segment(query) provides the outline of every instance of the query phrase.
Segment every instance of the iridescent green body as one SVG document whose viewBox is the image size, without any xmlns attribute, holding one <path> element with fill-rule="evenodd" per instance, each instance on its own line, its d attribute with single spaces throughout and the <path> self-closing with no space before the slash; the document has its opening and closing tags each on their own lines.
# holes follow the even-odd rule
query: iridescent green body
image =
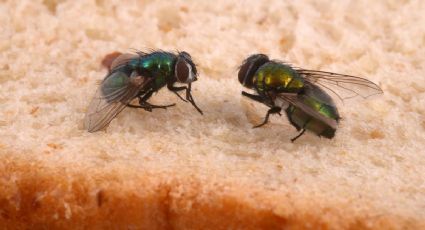
<svg viewBox="0 0 425 230">
<path fill-rule="evenodd" d="M 319 88 L 315 86 L 308 86 L 303 94 L 299 96 L 301 102 L 307 107 L 312 109 L 325 118 L 322 119 L 316 115 L 311 114 L 298 107 L 293 105 L 289 105 L 286 111 L 287 116 L 292 125 L 298 129 L 296 130 L 306 129 L 311 131 L 315 133 L 320 136 L 330 138 L 334 137 L 336 129 L 336 124 L 340 118 L 337 110 L 332 99 L 324 92 Z M 336 123 L 329 122 L 329 120 L 334 120 Z"/>
<path fill-rule="evenodd" d="M 382 89 L 374 83 L 364 78 L 349 75 L 317 70 L 312 70 L 294 67 L 277 60 L 270 60 L 268 56 L 264 54 L 259 53 L 248 56 L 242 63 L 239 68 L 238 77 L 239 82 L 245 87 L 249 89 L 256 90 L 254 94 L 242 91 L 242 95 L 250 99 L 264 104 L 269 107 L 263 122 L 253 127 L 256 128 L 260 127 L 268 123 L 270 114 L 280 114 L 283 108 L 291 124 L 296 128 L 301 131 L 297 136 L 291 139 L 292 142 L 302 136 L 307 129 L 320 136 L 330 138 L 334 137 L 340 118 L 337 108 L 332 98 L 327 94 L 330 93 L 342 100 L 359 96 L 366 98 L 373 95 L 382 93 Z"/>
<path fill-rule="evenodd" d="M 260 67 L 256 72 L 253 79 L 254 85 L 260 94 L 266 92 L 270 90 L 276 90 L 279 92 L 296 93 L 302 90 L 305 84 L 302 78 L 289 66 L 280 63 L 272 62 L 268 62 Z"/>
<path fill-rule="evenodd" d="M 110 74 L 110 77 L 105 80 L 104 88 L 102 86 L 102 91 L 104 95 L 109 95 L 113 91 L 122 86 L 128 84 L 129 78 L 128 78 L 135 70 L 139 75 L 150 78 L 154 78 L 154 81 L 143 89 L 141 88 L 142 92 L 150 89 L 157 90 L 165 86 L 170 78 L 171 79 L 174 73 L 174 68 L 173 68 L 177 58 L 174 54 L 166 52 L 156 52 L 141 56 L 137 56 L 131 59 L 127 62 L 113 69 Z"/>
<path fill-rule="evenodd" d="M 299 101 L 302 102 L 303 106 L 311 109 L 314 114 L 308 112 L 303 109 L 291 104 L 287 104 L 286 113 L 292 125 L 298 129 L 296 130 L 306 129 L 311 131 L 320 136 L 331 138 L 334 136 L 336 129 L 336 124 L 339 119 L 339 115 L 332 99 L 324 91 L 317 87 L 310 85 L 306 85 L 303 78 L 291 67 L 282 63 L 270 61 L 258 68 L 253 78 L 253 83 L 254 87 L 260 95 L 277 95 L 280 93 L 291 93 L 298 94 Z M 274 97 L 275 102 L 279 98 Z M 336 122 L 329 122 L 330 119 Z"/>
<path fill-rule="evenodd" d="M 176 61 L 176 55 L 170 53 L 164 52 L 155 52 L 132 60 L 128 63 L 128 67 L 139 72 L 143 76 L 155 78 L 155 82 L 154 87 L 158 89 L 166 85 L 167 79 L 171 78 L 174 72 L 174 64 Z"/>
<path fill-rule="evenodd" d="M 138 52 L 136 53 L 126 53 L 122 54 L 118 52 L 107 55 L 102 63 L 106 63 L 109 71 L 105 78 L 101 83 L 92 100 L 87 111 L 84 123 L 85 128 L 90 132 L 95 132 L 107 127 L 110 122 L 123 110 L 127 107 L 141 109 L 150 112 L 154 109 L 166 109 L 176 105 L 174 104 L 158 105 L 152 104 L 148 101 L 156 92 L 165 86 L 170 91 L 177 95 L 183 101 L 191 103 L 198 112 L 202 114 L 202 111 L 196 104 L 191 93 L 191 83 L 197 80 L 197 69 L 191 58 L 190 54 L 184 51 L 174 54 L 169 52 L 159 51 L 155 51 L 151 53 Z M 184 99 L 178 92 L 185 92 L 186 98 Z M 134 99 L 137 99 L 138 103 L 136 105 Z"/>
</svg>

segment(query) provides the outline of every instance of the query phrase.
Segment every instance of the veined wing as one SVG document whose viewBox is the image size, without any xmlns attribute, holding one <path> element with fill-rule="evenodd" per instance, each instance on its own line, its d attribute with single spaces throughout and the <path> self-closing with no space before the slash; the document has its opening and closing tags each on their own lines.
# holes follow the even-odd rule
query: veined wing
<svg viewBox="0 0 425 230">
<path fill-rule="evenodd" d="M 125 53 L 120 55 L 112 61 L 110 68 L 112 70 L 118 67 L 119 66 L 123 65 L 136 58 L 140 56 L 138 54 L 126 53 Z"/>
<path fill-rule="evenodd" d="M 323 89 L 335 95 L 342 101 L 359 96 L 363 98 L 367 98 L 373 95 L 380 94 L 383 92 L 379 86 L 372 82 L 366 79 L 359 77 L 348 75 L 322 71 L 310 70 L 303 69 L 299 68 L 294 68 L 308 83 L 318 85 Z"/>
<path fill-rule="evenodd" d="M 322 121 L 334 129 L 338 128 L 337 127 L 337 120 L 325 116 L 316 110 L 306 104 L 305 103 L 305 97 L 309 97 L 307 95 L 291 94 L 287 93 L 287 94 L 283 93 L 278 95 L 278 99 L 279 97 L 280 99 L 288 102 L 299 109 L 303 110 L 304 112 L 317 119 Z M 336 109 L 335 107 L 336 106 L 331 103 L 325 105 L 333 107 Z"/>
<path fill-rule="evenodd" d="M 85 118 L 84 126 L 90 132 L 96 132 L 106 127 L 111 121 L 114 118 L 134 99 L 143 87 L 151 81 L 141 76 L 138 76 L 134 70 L 129 77 L 127 73 L 120 71 L 115 71 L 105 78 L 100 85 L 88 108 Z"/>
</svg>

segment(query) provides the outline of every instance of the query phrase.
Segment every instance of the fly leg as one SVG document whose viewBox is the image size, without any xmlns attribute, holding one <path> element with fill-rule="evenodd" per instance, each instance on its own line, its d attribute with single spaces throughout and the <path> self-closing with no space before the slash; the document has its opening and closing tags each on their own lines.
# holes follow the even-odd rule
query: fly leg
<svg viewBox="0 0 425 230">
<path fill-rule="evenodd" d="M 169 107 L 175 106 L 175 104 L 163 105 L 156 105 L 150 104 L 150 103 L 146 101 L 151 97 L 154 92 L 154 90 L 151 90 L 147 92 L 147 93 L 142 96 L 143 95 L 139 95 L 139 105 L 134 105 L 128 104 L 127 106 L 131 108 L 141 108 L 147 111 L 152 112 L 152 109 L 159 108 L 166 109 Z"/>
<path fill-rule="evenodd" d="M 291 142 L 293 142 L 303 135 L 305 133 L 306 129 L 303 129 L 297 136 L 291 139 Z"/>
<path fill-rule="evenodd" d="M 135 105 L 128 104 L 127 106 L 131 108 L 141 108 L 149 112 L 152 112 L 152 108 L 153 109 L 159 108 L 166 109 L 169 107 L 175 106 L 175 104 L 163 105 L 154 105 L 147 102 L 142 102 L 139 106 Z"/>
<path fill-rule="evenodd" d="M 198 107 L 194 101 L 194 100 L 191 94 L 191 84 L 189 84 L 189 87 L 181 86 L 183 87 L 175 87 L 175 86 L 171 84 L 167 84 L 167 88 L 174 93 L 182 100 L 186 102 L 190 102 L 200 114 L 203 114 L 202 110 Z M 186 99 L 185 99 L 179 94 L 178 93 L 179 91 L 183 91 L 181 90 L 186 90 Z"/>
<path fill-rule="evenodd" d="M 187 90 L 187 87 L 183 86 L 184 87 L 176 87 L 170 84 L 169 85 L 168 83 L 167 88 L 174 93 L 182 100 L 186 102 L 188 101 L 186 100 L 182 97 L 180 96 L 182 95 L 178 94 L 178 92 L 183 90 Z"/>
<path fill-rule="evenodd" d="M 191 94 L 191 83 L 189 83 L 188 88 L 186 90 L 186 98 L 195 108 L 202 116 L 203 114 L 202 110 L 198 107 L 194 101 L 194 100 Z"/>
<path fill-rule="evenodd" d="M 261 103 L 266 105 L 271 108 L 276 107 L 273 102 L 272 99 L 267 100 L 267 95 L 266 97 L 259 95 L 250 94 L 246 92 L 242 91 L 242 95 L 247 97 L 253 100 Z M 281 115 L 280 112 L 277 114 Z"/>
<path fill-rule="evenodd" d="M 247 97 L 255 101 L 262 103 L 267 104 L 265 99 L 263 99 L 265 98 L 259 95 L 250 94 L 244 91 L 242 91 L 242 95 Z"/>
<path fill-rule="evenodd" d="M 242 91 L 242 95 L 247 97 L 253 100 L 264 104 L 270 107 L 270 108 L 267 113 L 264 120 L 261 124 L 255 126 L 252 128 L 257 128 L 262 126 L 268 123 L 269 118 L 270 114 L 277 114 L 281 115 L 281 107 L 276 106 L 271 103 L 270 103 L 262 96 L 258 95 L 250 94 L 246 92 Z"/>
<path fill-rule="evenodd" d="M 257 128 L 262 126 L 268 123 L 269 118 L 270 114 L 280 114 L 281 108 L 282 107 L 278 107 L 274 106 L 275 107 L 270 108 L 267 113 L 264 120 L 261 124 L 255 126 L 252 128 Z"/>
</svg>

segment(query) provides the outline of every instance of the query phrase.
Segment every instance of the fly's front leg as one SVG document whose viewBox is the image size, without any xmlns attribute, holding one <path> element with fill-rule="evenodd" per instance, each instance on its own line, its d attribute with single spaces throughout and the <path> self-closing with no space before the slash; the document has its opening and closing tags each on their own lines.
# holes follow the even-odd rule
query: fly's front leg
<svg viewBox="0 0 425 230">
<path fill-rule="evenodd" d="M 191 84 L 190 82 L 186 91 L 186 98 L 195 108 L 202 116 L 203 114 L 203 113 L 201 109 L 197 106 L 191 94 Z"/>
<path fill-rule="evenodd" d="M 273 107 L 277 107 L 274 104 L 272 99 L 264 96 L 252 94 L 250 94 L 244 91 L 242 91 L 242 95 L 247 97 L 253 100 L 261 103 L 271 108 Z M 279 115 L 281 115 L 280 112 Z"/>
<path fill-rule="evenodd" d="M 187 87 L 184 86 L 180 87 L 176 87 L 172 84 L 174 83 L 168 83 L 167 86 L 168 89 L 174 93 L 182 100 L 186 102 L 188 101 L 186 100 L 177 93 L 178 92 L 183 90 L 187 90 Z"/>
<path fill-rule="evenodd" d="M 194 101 L 192 96 L 191 93 L 191 86 L 189 83 L 189 87 L 184 86 L 180 87 L 177 87 L 173 85 L 175 83 L 168 83 L 167 86 L 168 89 L 174 93 L 182 100 L 185 102 L 190 102 L 200 114 L 203 114 L 202 110 L 198 107 Z M 177 92 L 181 91 L 185 90 L 186 90 L 186 99 L 182 98 Z"/>
<path fill-rule="evenodd" d="M 250 94 L 244 91 L 242 91 L 242 95 L 247 97 L 253 100 L 267 105 L 268 103 L 267 104 L 265 99 L 263 99 L 265 98 L 259 95 Z"/>
<path fill-rule="evenodd" d="M 262 103 L 266 105 L 271 108 L 268 111 L 264 120 L 261 124 L 255 126 L 252 128 L 257 128 L 262 126 L 268 123 L 269 118 L 270 114 L 277 114 L 281 115 L 280 110 L 281 112 L 281 107 L 275 106 L 272 100 L 271 99 L 267 100 L 266 97 L 259 95 L 250 94 L 246 92 L 242 91 L 242 95 L 247 97 L 255 101 Z"/>
<path fill-rule="evenodd" d="M 268 123 L 269 117 L 272 114 L 280 114 L 281 108 L 282 107 L 278 107 L 274 106 L 275 107 L 271 107 L 268 111 L 263 122 L 260 124 L 253 127 L 253 128 L 257 128 L 262 126 Z"/>
</svg>

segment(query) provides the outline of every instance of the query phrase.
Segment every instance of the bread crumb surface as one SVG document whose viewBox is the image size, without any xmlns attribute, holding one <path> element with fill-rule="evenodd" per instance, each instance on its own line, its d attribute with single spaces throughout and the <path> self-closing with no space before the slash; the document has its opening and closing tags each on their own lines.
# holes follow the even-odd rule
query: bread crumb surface
<svg viewBox="0 0 425 230">
<path fill-rule="evenodd" d="M 126 218 L 112 211 L 108 215 L 117 216 L 116 223 L 130 223 L 137 215 L 158 216 L 159 228 L 173 226 L 196 226 L 184 216 L 198 217 L 200 212 L 220 213 L 232 223 L 239 223 L 234 211 L 252 213 L 244 221 L 253 221 L 263 227 L 290 226 L 307 227 L 301 223 L 346 228 L 415 228 L 425 223 L 425 67 L 424 63 L 425 39 L 425 4 L 421 1 L 277 1 L 129 1 L 124 4 L 119 1 L 10 1 L 0 2 L 0 86 L 0 158 L 0 208 L 1 218 L 11 221 L 15 212 L 23 216 L 22 223 L 49 223 L 54 218 L 66 221 L 89 221 L 81 216 L 105 215 L 111 204 L 130 210 Z M 366 100 L 347 101 L 338 107 L 343 118 L 334 139 L 328 140 L 308 133 L 294 143 L 289 140 L 298 134 L 284 116 L 272 116 L 270 124 L 258 129 L 251 128 L 262 121 L 267 108 L 240 96 L 242 88 L 237 79 L 237 68 L 247 55 L 259 52 L 307 68 L 362 76 L 380 85 L 385 94 Z M 105 55 L 116 51 L 129 52 L 131 48 L 141 49 L 185 50 L 190 53 L 198 67 L 199 80 L 193 84 L 193 95 L 204 116 L 165 89 L 152 97 L 152 103 L 164 104 L 175 101 L 178 106 L 165 110 L 146 111 L 127 109 L 117 116 L 105 131 L 87 133 L 81 126 L 88 103 L 107 71 L 100 65 Z M 22 210 L 43 209 L 47 214 L 40 220 Z M 48 211 L 42 208 L 50 206 L 55 207 Z M 163 224 L 162 219 L 173 221 Z M 101 206 L 104 211 L 95 211 Z"/>
</svg>

